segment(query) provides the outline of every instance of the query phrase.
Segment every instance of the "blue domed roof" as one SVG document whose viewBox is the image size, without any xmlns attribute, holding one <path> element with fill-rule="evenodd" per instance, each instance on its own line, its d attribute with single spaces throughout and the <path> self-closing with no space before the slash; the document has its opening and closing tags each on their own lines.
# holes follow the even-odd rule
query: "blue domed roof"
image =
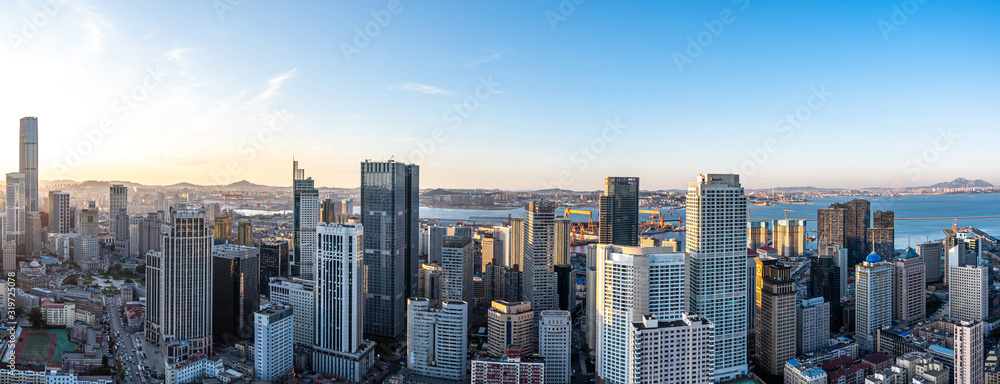
<svg viewBox="0 0 1000 384">
<path fill-rule="evenodd" d="M 873 252 L 872 253 L 868 255 L 865 261 L 869 263 L 878 263 L 882 261 L 880 256 L 877 253 Z"/>
<path fill-rule="evenodd" d="M 902 259 L 912 259 L 920 257 L 912 248 L 908 247 L 900 257 Z"/>
</svg>

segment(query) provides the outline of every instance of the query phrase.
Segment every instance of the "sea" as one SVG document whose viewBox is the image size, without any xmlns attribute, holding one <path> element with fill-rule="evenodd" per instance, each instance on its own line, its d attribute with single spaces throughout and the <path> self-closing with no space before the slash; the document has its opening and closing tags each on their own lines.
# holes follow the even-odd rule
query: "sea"
<svg viewBox="0 0 1000 384">
<path fill-rule="evenodd" d="M 945 237 L 943 230 L 950 228 L 956 223 L 960 227 L 974 227 L 1000 238 L 1000 218 L 964 219 L 960 217 L 1000 216 L 1000 194 L 951 195 L 919 195 L 866 197 L 844 196 L 811 199 L 804 204 L 778 204 L 767 206 L 749 206 L 749 219 L 774 220 L 784 219 L 786 208 L 788 219 L 799 219 L 816 220 L 818 209 L 825 208 L 834 203 L 842 203 L 857 198 L 864 198 L 871 201 L 871 211 L 890 210 L 895 211 L 895 248 L 902 249 L 930 240 L 939 240 Z M 452 209 L 420 207 L 421 218 L 460 222 L 484 222 L 504 220 L 508 217 L 524 217 L 524 210 L 520 208 L 501 210 Z M 664 209 L 667 218 L 676 215 L 684 218 L 684 208 L 670 210 Z M 807 236 L 815 237 L 816 221 L 807 221 Z M 589 220 L 586 214 L 571 214 L 570 219 L 575 222 L 583 222 Z M 594 207 L 586 208 L 574 207 L 574 209 L 592 211 L 596 220 L 598 208 Z M 897 220 L 902 218 L 940 218 L 931 220 Z M 659 238 L 676 238 L 676 234 L 663 234 Z M 649 220 L 650 214 L 640 214 L 640 220 Z M 556 212 L 557 216 L 564 216 L 561 209 Z"/>
</svg>

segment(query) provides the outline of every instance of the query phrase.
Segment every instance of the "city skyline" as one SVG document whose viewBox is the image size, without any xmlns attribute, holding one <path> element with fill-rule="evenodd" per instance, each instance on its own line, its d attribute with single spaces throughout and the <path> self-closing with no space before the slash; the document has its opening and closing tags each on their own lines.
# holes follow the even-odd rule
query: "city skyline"
<svg viewBox="0 0 1000 384">
<path fill-rule="evenodd" d="M 920 186 L 961 177 L 994 182 L 1000 166 L 982 163 L 976 156 L 1000 136 L 995 128 L 999 54 L 998 3 L 978 2 L 953 5 L 918 3 L 916 9 L 891 1 L 841 5 L 769 4 L 737 0 L 695 4 L 654 4 L 641 9 L 619 4 L 571 3 L 458 4 L 442 10 L 406 2 L 322 4 L 307 8 L 241 2 L 234 6 L 187 2 L 114 8 L 107 3 L 56 2 L 50 11 L 42 3 L 18 2 L 0 5 L 9 43 L 0 48 L 0 74 L 16 93 L 0 96 L 0 118 L 9 128 L 2 141 L 14 141 L 14 122 L 27 115 L 39 118 L 39 180 L 98 180 L 110 177 L 157 185 L 185 182 L 213 185 L 245 180 L 266 185 L 285 185 L 285 162 L 293 155 L 312 166 L 319 186 L 357 187 L 356 164 L 365 159 L 394 159 L 422 165 L 424 187 L 597 190 L 604 175 L 639 176 L 651 190 L 683 188 L 690 175 L 702 172 L 740 173 L 747 188 L 810 185 L 820 187 Z M 507 168 L 482 171 L 472 167 L 477 158 L 503 158 Z M 0 156 L 0 168 L 17 170 L 16 152 Z"/>
</svg>

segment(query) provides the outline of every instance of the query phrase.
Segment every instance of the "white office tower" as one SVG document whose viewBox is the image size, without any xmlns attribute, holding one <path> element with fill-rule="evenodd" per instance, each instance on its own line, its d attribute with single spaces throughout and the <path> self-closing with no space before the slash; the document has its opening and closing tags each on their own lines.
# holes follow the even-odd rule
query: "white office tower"
<svg viewBox="0 0 1000 384">
<path fill-rule="evenodd" d="M 315 343 L 312 356 L 313 371 L 343 377 L 351 381 L 360 381 L 374 364 L 374 343 L 363 339 L 364 292 L 363 229 L 361 225 L 326 224 L 321 222 L 317 227 L 317 248 L 315 264 Z"/>
<path fill-rule="evenodd" d="M 700 174 L 698 181 L 689 184 L 686 203 L 686 247 L 689 254 L 688 269 L 688 311 L 707 317 L 715 325 L 715 381 L 725 381 L 748 373 L 746 336 L 747 330 L 747 278 L 746 255 L 747 199 L 739 181 L 739 175 L 729 174 Z"/>
<path fill-rule="evenodd" d="M 856 328 L 855 337 L 861 349 L 868 351 L 875 351 L 876 345 L 874 336 L 877 329 L 891 325 L 892 321 L 892 294 L 891 290 L 892 284 L 892 266 L 888 262 L 882 261 L 880 256 L 873 252 L 867 256 L 866 260 L 856 266 Z"/>
<path fill-rule="evenodd" d="M 273 278 L 269 284 L 270 302 L 290 305 L 293 309 L 294 324 L 293 341 L 296 346 L 311 347 L 314 343 L 314 304 L 314 281 L 295 278 L 290 280 L 285 278 Z"/>
<path fill-rule="evenodd" d="M 540 312 L 548 310 L 558 310 L 557 275 L 554 269 L 555 265 L 555 253 L 554 243 L 555 239 L 554 214 L 555 207 L 554 203 L 546 201 L 531 201 L 526 209 L 526 217 L 524 221 L 524 238 L 522 294 L 524 300 L 532 303 L 536 321 L 540 318 Z"/>
<path fill-rule="evenodd" d="M 670 248 L 646 247 L 624 247 L 599 244 L 596 248 L 597 275 L 596 304 L 596 325 L 597 375 L 606 383 L 632 383 L 642 375 L 635 351 L 640 347 L 636 344 L 634 323 L 643 322 L 646 315 L 655 316 L 655 321 L 667 321 L 681 318 L 684 314 L 685 270 L 684 254 L 671 252 Z M 713 359 L 706 359 L 703 363 L 711 365 Z M 662 364 L 671 364 L 671 361 L 661 360 Z"/>
<path fill-rule="evenodd" d="M 474 300 L 473 287 L 474 267 L 473 259 L 474 245 L 471 237 L 457 236 L 447 236 L 443 238 L 441 254 L 441 300 L 464 301 L 471 304 Z"/>
<path fill-rule="evenodd" d="M 534 321 L 531 303 L 526 301 L 520 302 L 509 302 L 496 300 L 491 303 L 491 307 L 488 311 L 488 354 L 495 358 L 501 358 L 509 355 L 507 348 L 513 346 L 525 356 L 530 356 L 534 351 L 536 336 L 533 332 L 534 328 Z"/>
<path fill-rule="evenodd" d="M 810 363 L 801 363 L 796 359 L 792 359 L 785 362 L 784 375 L 784 384 L 827 384 L 828 380 L 826 371 L 823 370 Z"/>
<path fill-rule="evenodd" d="M 830 321 L 831 317 L 830 308 L 830 303 L 825 302 L 823 297 L 811 298 L 813 299 L 802 300 L 798 302 L 797 313 L 797 354 L 812 352 L 825 347 L 829 345 L 830 337 Z"/>
<path fill-rule="evenodd" d="M 116 254 L 121 257 L 128 256 L 129 241 L 128 202 L 128 188 L 122 185 L 116 184 L 110 188 L 109 203 L 110 201 L 109 218 L 109 230 L 113 236 Z"/>
<path fill-rule="evenodd" d="M 586 302 L 585 306 L 586 320 L 586 342 L 588 350 L 594 350 L 596 346 L 597 322 L 597 288 L 599 284 L 597 280 L 597 250 L 596 245 L 587 245 L 585 249 L 586 259 Z"/>
<path fill-rule="evenodd" d="M 25 117 L 20 119 L 19 146 L 19 172 L 25 175 L 25 203 L 24 208 L 26 212 L 36 212 L 41 210 L 38 201 L 38 152 L 38 124 L 37 117 Z"/>
<path fill-rule="evenodd" d="M 989 315 L 988 301 L 989 289 L 989 275 L 990 271 L 987 266 L 970 266 L 953 266 L 949 268 L 950 272 L 949 292 L 950 298 L 950 316 L 955 319 L 970 321 L 984 321 Z"/>
<path fill-rule="evenodd" d="M 448 236 L 448 227 L 440 226 L 430 226 L 428 229 L 428 239 L 429 243 L 428 248 L 428 263 L 433 264 L 441 264 L 442 250 L 444 237 Z"/>
<path fill-rule="evenodd" d="M 293 365 L 293 331 L 294 327 L 293 310 L 291 306 L 276 304 L 268 306 L 261 310 L 254 313 L 255 332 L 254 357 L 254 365 L 255 379 L 259 381 L 274 382 L 290 373 Z"/>
<path fill-rule="evenodd" d="M 181 363 L 197 353 L 211 355 L 212 339 L 212 295 L 213 291 L 212 258 L 212 234 L 206 223 L 204 209 L 190 206 L 183 206 L 170 209 L 169 217 L 162 236 L 162 251 L 147 258 L 147 275 L 155 286 L 147 285 L 148 293 L 147 329 L 158 331 L 159 336 L 155 338 L 167 366 Z"/>
<path fill-rule="evenodd" d="M 712 323 L 705 318 L 694 314 L 686 314 L 676 319 L 666 320 L 658 319 L 654 316 L 644 316 L 641 321 L 631 324 L 634 331 L 631 343 L 634 348 L 631 353 L 635 362 L 635 378 L 627 383 L 712 383 L 714 351 L 713 346 L 714 333 Z"/>
<path fill-rule="evenodd" d="M 410 298 L 408 302 L 407 327 L 408 368 L 415 374 L 449 380 L 466 380 L 466 358 L 467 354 L 469 309 L 467 302 L 455 301 L 445 301 L 437 303 L 421 298 Z"/>
<path fill-rule="evenodd" d="M 71 233 L 74 226 L 72 220 L 74 215 L 71 213 L 70 200 L 70 194 L 65 192 L 55 191 L 49 191 L 48 214 L 48 233 Z"/>
<path fill-rule="evenodd" d="M 493 233 L 494 241 L 498 243 L 500 248 L 498 252 L 502 255 L 494 257 L 494 265 L 501 265 L 507 267 L 512 267 L 508 264 L 511 256 L 512 239 L 511 234 L 511 228 L 504 226 L 495 226 L 493 229 Z"/>
<path fill-rule="evenodd" d="M 984 345 L 984 323 L 980 321 L 960 321 L 956 320 L 951 322 L 954 326 L 954 375 L 953 384 L 985 384 Z"/>
<path fill-rule="evenodd" d="M 571 376 L 571 349 L 572 341 L 571 316 L 568 311 L 556 310 L 542 311 L 539 323 L 538 348 L 540 357 L 544 358 L 545 366 L 545 383 L 554 384 L 569 384 Z"/>
<path fill-rule="evenodd" d="M 6 228 L 4 230 L 8 239 L 14 241 L 18 246 L 22 246 L 26 240 L 25 233 L 26 222 L 25 199 L 25 175 L 21 173 L 8 173 L 6 176 L 6 200 L 5 204 L 7 220 Z"/>
</svg>

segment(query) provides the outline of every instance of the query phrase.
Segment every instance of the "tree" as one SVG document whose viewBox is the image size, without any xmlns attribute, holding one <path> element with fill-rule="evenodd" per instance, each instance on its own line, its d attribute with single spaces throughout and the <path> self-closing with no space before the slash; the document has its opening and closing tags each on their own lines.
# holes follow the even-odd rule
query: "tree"
<svg viewBox="0 0 1000 384">
<path fill-rule="evenodd" d="M 41 309 L 37 307 L 31 309 L 29 313 L 29 320 L 32 324 L 33 328 L 38 329 L 42 329 L 45 325 L 45 321 L 42 314 Z"/>
</svg>

